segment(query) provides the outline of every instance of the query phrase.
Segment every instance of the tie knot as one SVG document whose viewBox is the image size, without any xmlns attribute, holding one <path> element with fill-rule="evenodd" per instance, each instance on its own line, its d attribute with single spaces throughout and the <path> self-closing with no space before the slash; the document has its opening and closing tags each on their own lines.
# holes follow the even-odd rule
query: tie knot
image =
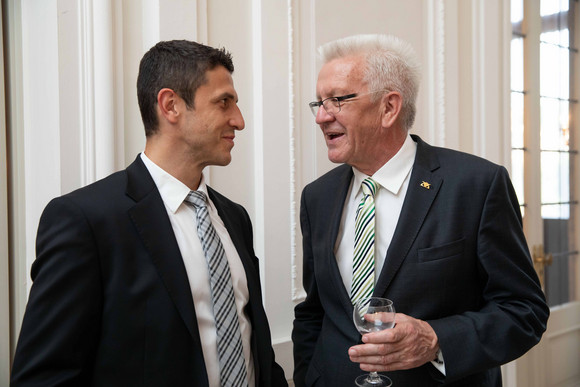
<svg viewBox="0 0 580 387">
<path fill-rule="evenodd" d="M 206 205 L 206 195 L 204 192 L 198 191 L 190 191 L 185 200 L 186 201 L 194 206 L 196 209 L 201 207 L 205 207 Z"/>
<path fill-rule="evenodd" d="M 378 188 L 378 183 L 373 180 L 371 177 L 364 179 L 361 186 L 362 188 L 363 193 L 365 197 L 370 195 L 374 198 Z"/>
</svg>

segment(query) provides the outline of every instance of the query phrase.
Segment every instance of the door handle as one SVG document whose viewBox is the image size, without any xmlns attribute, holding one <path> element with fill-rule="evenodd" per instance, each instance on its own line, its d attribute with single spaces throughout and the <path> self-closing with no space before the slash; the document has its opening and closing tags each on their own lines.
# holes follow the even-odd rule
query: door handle
<svg viewBox="0 0 580 387">
<path fill-rule="evenodd" d="M 541 243 L 540 245 L 534 245 L 532 248 L 532 257 L 535 269 L 539 277 L 542 289 L 546 290 L 545 289 L 545 268 L 553 263 L 553 256 L 551 253 L 545 254 L 544 247 Z"/>
</svg>

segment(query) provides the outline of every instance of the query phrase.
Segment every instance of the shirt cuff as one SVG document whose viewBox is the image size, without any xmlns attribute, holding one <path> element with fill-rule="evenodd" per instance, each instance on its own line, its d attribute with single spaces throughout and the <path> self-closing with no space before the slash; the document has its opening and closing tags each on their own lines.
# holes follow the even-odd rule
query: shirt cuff
<svg viewBox="0 0 580 387">
<path fill-rule="evenodd" d="M 436 358 L 430 362 L 432 363 L 435 368 L 445 376 L 446 375 L 445 370 L 445 366 L 444 361 L 441 350 L 439 349 L 436 354 Z"/>
</svg>

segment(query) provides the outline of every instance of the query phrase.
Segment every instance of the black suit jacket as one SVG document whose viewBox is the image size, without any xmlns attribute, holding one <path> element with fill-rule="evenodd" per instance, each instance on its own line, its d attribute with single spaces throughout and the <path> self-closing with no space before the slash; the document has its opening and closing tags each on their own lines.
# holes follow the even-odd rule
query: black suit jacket
<svg viewBox="0 0 580 387">
<path fill-rule="evenodd" d="M 37 238 L 37 257 L 31 270 L 33 282 L 12 369 L 12 386 L 204 386 L 208 383 L 191 291 L 182 258 L 165 208 L 158 190 L 141 159 L 137 158 L 127 169 L 50 202 L 41 216 Z M 269 327 L 262 303 L 258 261 L 254 254 L 251 222 L 244 209 L 208 187 L 209 194 L 233 241 L 245 269 L 250 298 L 246 310 L 252 324 L 252 348 L 256 371 L 256 383 L 260 386 L 287 386 L 283 371 L 275 362 Z"/>
<path fill-rule="evenodd" d="M 436 332 L 445 362 L 446 378 L 429 363 L 412 370 L 387 373 L 396 386 L 433 386 L 443 384 L 469 386 L 501 386 L 500 365 L 518 357 L 538 342 L 545 329 L 549 311 L 536 274 L 533 269 L 521 225 L 520 209 L 506 170 L 481 158 L 446 149 L 431 147 L 414 135 L 418 148 L 401 214 L 373 295 L 393 299 L 397 311 L 429 322 Z M 297 386 L 334 386 L 351 385 L 355 377 L 364 373 L 348 358 L 348 348 L 359 343 L 361 338 L 352 321 L 353 308 L 341 278 L 334 253 L 343 207 L 353 174 L 350 166 L 341 165 L 304 188 L 301 205 L 301 223 L 303 235 L 305 301 L 296 306 L 293 334 L 295 367 L 294 380 Z"/>
</svg>

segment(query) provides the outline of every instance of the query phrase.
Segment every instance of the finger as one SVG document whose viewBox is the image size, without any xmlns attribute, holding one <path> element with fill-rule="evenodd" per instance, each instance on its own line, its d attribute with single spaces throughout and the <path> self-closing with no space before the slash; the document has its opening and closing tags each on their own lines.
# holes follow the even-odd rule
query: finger
<svg viewBox="0 0 580 387">
<path fill-rule="evenodd" d="M 405 370 L 415 368 L 420 366 L 424 363 L 414 358 L 405 357 L 402 353 L 391 353 L 386 355 L 367 356 L 357 357 L 351 357 L 351 361 L 358 363 L 361 369 L 367 371 L 382 371 Z"/>
<path fill-rule="evenodd" d="M 386 329 L 381 331 L 364 334 L 362 338 L 363 343 L 375 343 L 373 344 L 382 343 L 393 343 L 401 340 L 402 336 L 401 328 L 395 327 L 390 329 Z"/>
<path fill-rule="evenodd" d="M 360 357 L 380 355 L 388 354 L 388 346 L 383 344 L 360 344 L 362 345 L 357 345 L 350 348 L 348 352 L 349 356 Z"/>
<path fill-rule="evenodd" d="M 406 370 L 416 368 L 420 366 L 425 363 L 420 363 L 406 360 L 402 361 L 389 361 L 387 357 L 384 357 L 379 359 L 375 359 L 371 362 L 360 362 L 359 365 L 360 369 L 369 372 L 393 371 L 402 370 Z"/>
<path fill-rule="evenodd" d="M 359 363 L 361 368 L 363 367 L 374 367 L 384 371 L 386 366 L 387 367 L 393 362 L 388 355 L 377 355 L 375 356 L 349 357 L 353 363 Z"/>
</svg>

